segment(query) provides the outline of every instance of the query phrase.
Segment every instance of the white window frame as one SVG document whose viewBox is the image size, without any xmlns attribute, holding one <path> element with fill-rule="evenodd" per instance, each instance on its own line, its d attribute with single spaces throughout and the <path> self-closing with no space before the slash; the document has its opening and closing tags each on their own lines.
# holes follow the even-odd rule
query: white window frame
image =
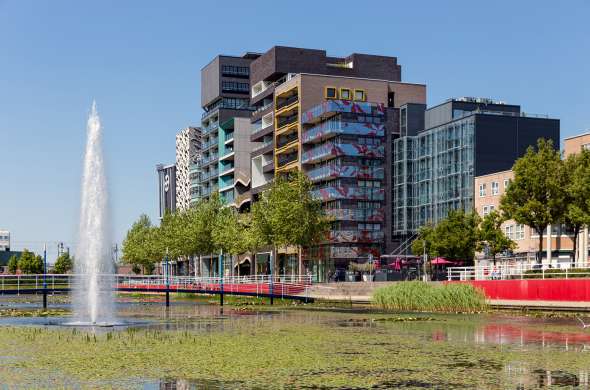
<svg viewBox="0 0 590 390">
<path fill-rule="evenodd" d="M 479 193 L 480 197 L 485 197 L 486 195 L 486 183 L 481 183 L 479 187 Z"/>
<path fill-rule="evenodd" d="M 498 195 L 499 193 L 499 182 L 495 181 L 494 180 L 491 184 L 491 194 L 494 195 Z"/>
</svg>

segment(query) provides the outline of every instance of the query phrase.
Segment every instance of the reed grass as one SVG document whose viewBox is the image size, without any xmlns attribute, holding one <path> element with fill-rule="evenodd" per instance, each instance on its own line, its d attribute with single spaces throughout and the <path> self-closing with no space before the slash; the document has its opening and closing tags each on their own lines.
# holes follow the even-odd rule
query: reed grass
<svg viewBox="0 0 590 390">
<path fill-rule="evenodd" d="M 468 284 L 452 283 L 437 285 L 430 283 L 415 281 L 399 282 L 385 287 L 379 288 L 373 293 L 373 303 L 381 308 L 389 310 L 447 312 L 478 312 L 486 309 L 486 305 L 485 296 L 482 291 Z"/>
</svg>

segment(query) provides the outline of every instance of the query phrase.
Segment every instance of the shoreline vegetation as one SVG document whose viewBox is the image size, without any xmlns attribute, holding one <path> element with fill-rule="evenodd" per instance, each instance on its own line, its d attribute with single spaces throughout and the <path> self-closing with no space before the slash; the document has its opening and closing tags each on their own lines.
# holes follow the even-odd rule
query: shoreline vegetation
<svg viewBox="0 0 590 390">
<path fill-rule="evenodd" d="M 474 313 L 483 311 L 488 309 L 485 297 L 482 291 L 470 285 L 453 283 L 437 285 L 430 283 L 418 281 L 411 281 L 409 282 L 401 282 L 379 288 L 374 292 L 373 296 L 372 303 L 378 307 L 387 310 L 432 312 Z"/>
</svg>

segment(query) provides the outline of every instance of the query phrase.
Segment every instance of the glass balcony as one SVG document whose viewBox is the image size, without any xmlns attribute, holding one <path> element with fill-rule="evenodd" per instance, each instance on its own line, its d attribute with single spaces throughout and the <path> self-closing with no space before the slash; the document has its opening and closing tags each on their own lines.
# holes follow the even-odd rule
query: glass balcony
<svg viewBox="0 0 590 390">
<path fill-rule="evenodd" d="M 280 154 L 277 158 L 278 167 L 281 167 L 291 163 L 298 160 L 298 154 L 299 153 L 295 152 L 294 153 L 282 154 Z"/>
<path fill-rule="evenodd" d="M 265 148 L 273 144 L 273 140 L 272 139 L 268 141 L 263 143 L 258 146 L 254 148 L 253 147 L 253 152 L 257 152 L 257 151 Z"/>
<path fill-rule="evenodd" d="M 211 171 L 207 172 L 201 174 L 201 180 L 203 181 L 213 177 L 217 177 L 218 175 L 218 169 L 213 169 L 215 170 L 209 170 Z"/>
<path fill-rule="evenodd" d="M 214 146 L 218 146 L 219 139 L 217 136 L 209 141 L 202 144 L 202 151 L 206 150 Z"/>
<path fill-rule="evenodd" d="M 225 173 L 229 172 L 234 169 L 234 165 L 232 164 L 225 166 L 221 168 L 220 167 L 219 174 L 220 176 L 225 174 Z"/>
<path fill-rule="evenodd" d="M 314 168 L 307 172 L 307 176 L 313 181 L 339 177 L 367 179 L 384 179 L 384 167 L 372 167 L 355 165 L 351 164 L 345 165 L 335 165 L 331 164 Z"/>
<path fill-rule="evenodd" d="M 302 163 L 312 163 L 340 156 L 347 156 L 373 158 L 384 158 L 384 145 L 367 145 L 352 143 L 341 143 L 327 142 L 307 151 L 302 154 Z"/>
<path fill-rule="evenodd" d="M 234 139 L 234 132 L 232 131 L 233 132 L 227 133 L 225 134 L 224 141 L 227 142 Z"/>
<path fill-rule="evenodd" d="M 383 137 L 385 134 L 383 124 L 366 123 L 356 122 L 345 122 L 338 119 L 330 119 L 308 130 L 303 132 L 302 139 L 303 144 L 335 136 L 341 134 L 347 134 L 364 136 Z"/>
<path fill-rule="evenodd" d="M 384 232 L 382 231 L 349 230 L 334 230 L 329 232 L 329 241 L 334 243 L 347 242 L 364 242 L 368 243 L 381 242 L 384 238 Z"/>
<path fill-rule="evenodd" d="M 231 204 L 235 202 L 235 194 L 234 190 L 230 190 L 230 191 L 221 192 L 220 195 L 223 201 L 227 204 Z"/>
<path fill-rule="evenodd" d="M 214 154 L 209 155 L 211 156 L 206 157 L 201 160 L 201 166 L 204 166 L 208 164 L 213 161 L 217 160 L 218 158 L 218 154 L 216 153 Z"/>
<path fill-rule="evenodd" d="M 298 102 L 298 96 L 297 94 L 285 99 L 283 99 L 279 98 L 276 108 L 277 111 L 281 109 L 297 102 Z"/>
<path fill-rule="evenodd" d="M 297 140 L 298 138 L 298 133 L 299 132 L 296 131 L 292 132 L 287 135 L 281 135 L 278 137 L 277 144 L 277 149 L 279 149 Z"/>
<path fill-rule="evenodd" d="M 318 121 L 329 117 L 337 113 L 352 113 L 365 114 L 373 116 L 385 116 L 385 106 L 381 103 L 361 102 L 357 101 L 339 100 L 329 100 L 318 105 L 303 113 L 302 118 L 302 124 L 310 123 L 314 123 Z"/>
<path fill-rule="evenodd" d="M 376 222 L 383 222 L 385 217 L 383 207 L 378 209 L 326 209 L 325 211 L 327 215 L 335 220 L 346 221 L 353 221 Z"/>
<path fill-rule="evenodd" d="M 311 192 L 313 197 L 321 199 L 322 201 L 326 201 L 342 199 L 363 200 L 370 200 L 383 201 L 385 193 L 383 188 L 356 187 L 354 186 L 328 186 L 323 188 L 314 190 Z"/>
<path fill-rule="evenodd" d="M 219 126 L 219 122 L 218 121 L 210 124 L 202 129 L 202 135 L 204 135 L 212 133 L 212 132 L 217 130 Z"/>
<path fill-rule="evenodd" d="M 283 116 L 277 117 L 277 129 L 290 124 L 295 123 L 298 119 L 298 114 L 297 113 L 287 116 Z"/>
</svg>

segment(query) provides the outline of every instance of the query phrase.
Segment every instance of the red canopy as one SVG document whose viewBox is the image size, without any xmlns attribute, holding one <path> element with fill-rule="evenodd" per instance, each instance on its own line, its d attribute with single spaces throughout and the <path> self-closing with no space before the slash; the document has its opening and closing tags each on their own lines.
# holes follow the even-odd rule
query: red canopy
<svg viewBox="0 0 590 390">
<path fill-rule="evenodd" d="M 454 264 L 454 262 L 447 260 L 441 257 L 437 257 L 431 261 L 431 264 L 436 265 L 441 265 Z"/>
</svg>

